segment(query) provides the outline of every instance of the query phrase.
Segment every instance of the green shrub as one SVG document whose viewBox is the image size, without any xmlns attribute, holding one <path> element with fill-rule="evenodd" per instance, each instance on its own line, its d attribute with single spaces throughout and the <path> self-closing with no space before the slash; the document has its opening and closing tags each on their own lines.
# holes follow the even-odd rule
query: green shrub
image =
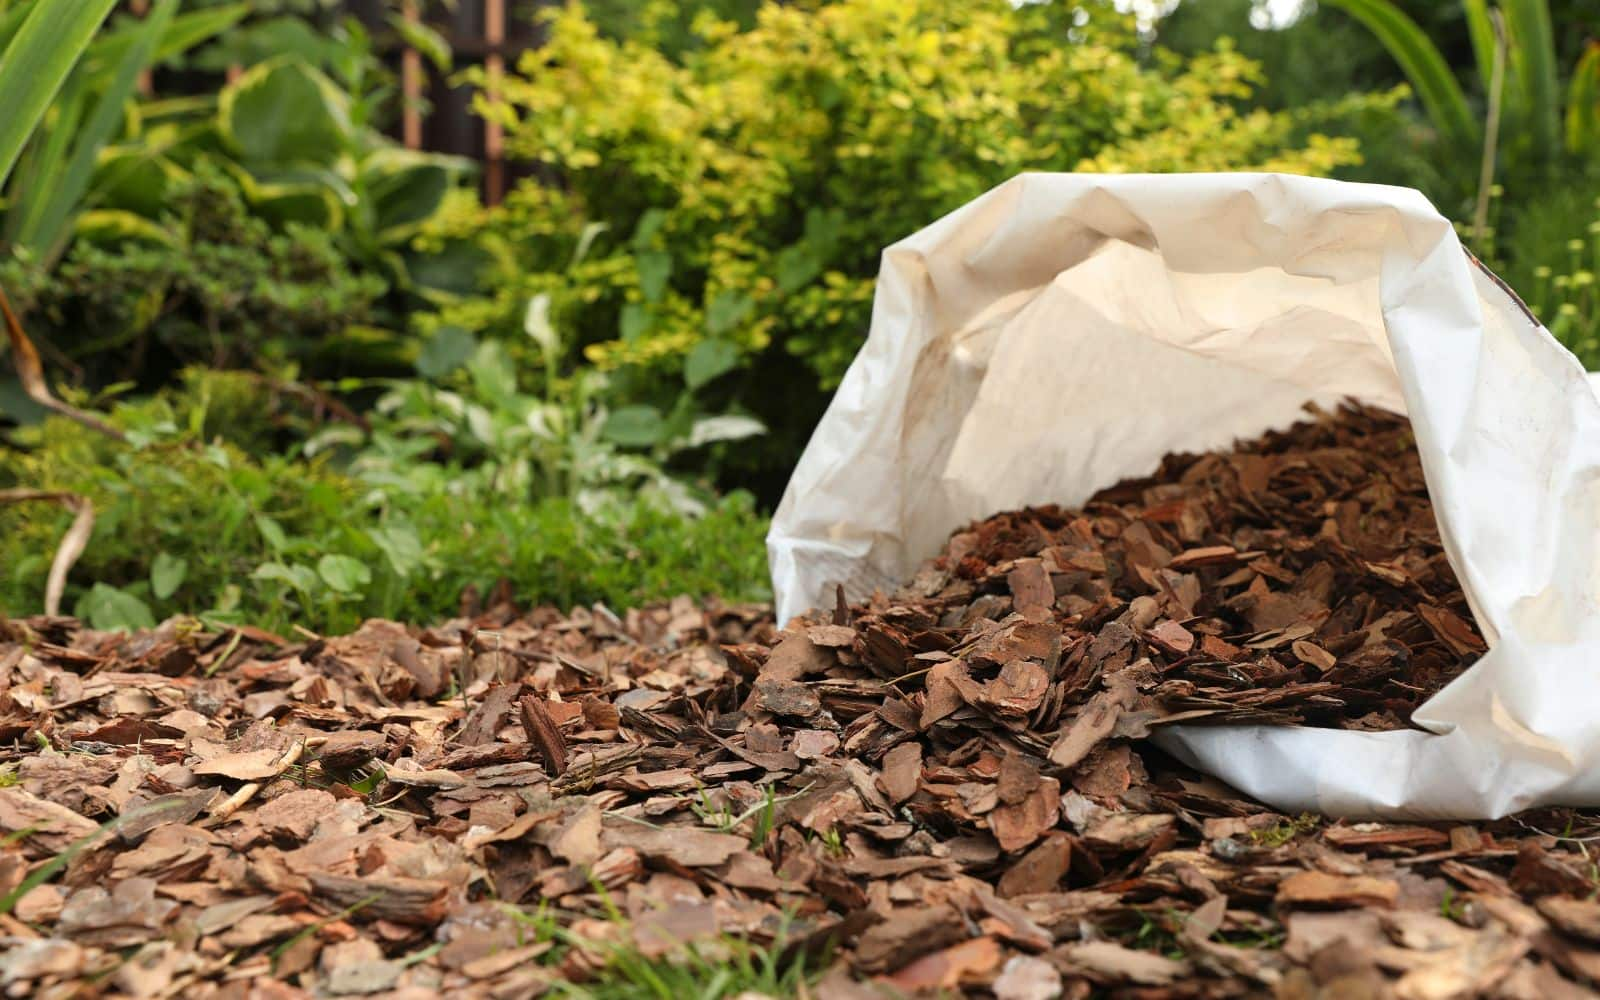
<svg viewBox="0 0 1600 1000">
<path fill-rule="evenodd" d="M 481 489 L 457 490 L 460 469 L 416 459 L 404 487 L 339 470 L 330 458 L 254 457 L 214 432 L 227 433 L 252 399 L 270 413 L 271 394 L 254 375 L 213 373 L 189 377 L 187 392 L 117 407 L 113 419 L 129 433 L 132 448 L 58 418 L 16 432 L 21 448 L 0 451 L 0 489 L 16 486 L 76 492 L 93 500 L 97 516 L 92 540 L 72 573 L 65 605 L 101 627 L 142 625 L 181 612 L 221 621 L 245 621 L 283 632 L 297 625 L 324 633 L 347 629 L 373 615 L 423 623 L 452 616 L 468 585 L 486 595 L 504 578 L 520 601 L 570 606 L 599 600 L 620 608 L 685 592 L 751 600 L 766 596 L 763 520 L 748 495 L 734 495 L 708 505 L 704 516 L 692 519 L 646 496 L 620 496 L 585 507 L 568 498 L 520 499 Z M 41 610 L 45 573 L 71 517 L 51 504 L 0 505 L 0 611 L 21 615 Z M 257 416 L 238 425 L 247 436 L 271 434 L 270 423 Z"/>
<path fill-rule="evenodd" d="M 1600 369 L 1600 237 L 1600 184 L 1551 189 L 1524 203 L 1515 214 L 1505 238 L 1494 243 L 1501 273 L 1523 297 L 1541 321 L 1591 370 Z"/>
<path fill-rule="evenodd" d="M 245 49 L 266 56 L 275 41 L 287 46 L 210 94 L 123 102 L 114 91 L 100 100 L 118 115 L 99 113 L 66 170 L 58 164 L 69 126 L 33 140 L 52 154 L 26 156 L 0 215 L 0 280 L 25 309 L 28 329 L 48 355 L 73 361 L 78 382 L 94 386 L 127 378 L 154 387 L 185 364 L 285 366 L 320 376 L 391 373 L 408 368 L 417 343 L 405 333 L 405 316 L 438 287 L 441 295 L 469 282 L 480 261 L 469 240 L 425 256 L 411 247 L 413 237 L 469 179 L 475 167 L 464 159 L 404 149 L 379 128 L 399 100 L 367 32 L 353 19 L 321 33 L 291 18 L 270 23 L 299 30 L 267 34 Z M 178 16 L 166 34 L 196 43 L 245 12 L 246 4 Z M 131 93 L 136 65 L 130 63 L 117 81 Z M 78 118 L 66 104 L 55 117 L 69 124 Z M 312 52 L 297 51 L 308 39 L 316 43 Z M 96 45 L 119 41 L 113 32 Z"/>
<path fill-rule="evenodd" d="M 634 40 L 608 40 L 575 5 L 554 13 L 546 46 L 528 53 L 483 114 L 507 127 L 508 152 L 558 183 L 525 182 L 492 214 L 459 207 L 427 237 L 434 240 L 487 231 L 503 262 L 480 295 L 449 305 L 427 323 L 512 334 L 530 295 L 548 292 L 557 325 L 575 333 L 570 365 L 586 360 L 616 373 L 613 389 L 629 401 L 660 403 L 699 351 L 733 352 L 743 363 L 712 390 L 749 407 L 775 432 L 764 460 L 769 471 L 786 471 L 866 331 L 880 250 L 1011 176 L 1026 170 L 1220 170 L 1253 168 L 1322 173 L 1358 158 L 1354 140 L 1316 135 L 1296 114 L 1238 110 L 1258 79 L 1255 65 L 1225 46 L 1186 61 L 1162 55 L 1143 63 L 1133 22 L 1105 5 L 968 0 L 844 0 L 820 6 L 766 4 L 751 30 L 702 21 L 703 44 L 674 59 Z"/>
<path fill-rule="evenodd" d="M 170 190 L 162 226 L 128 231 L 122 240 L 79 241 L 52 274 L 14 277 L 7 287 L 24 287 L 30 332 L 85 367 L 94 382 L 164 376 L 188 363 L 273 366 L 321 355 L 338 336 L 370 319 L 387 286 L 380 277 L 356 271 L 324 231 L 292 223 L 280 232 L 249 210 L 234 179 L 219 169 L 203 164 Z M 13 262 L 12 275 L 24 269 Z"/>
</svg>

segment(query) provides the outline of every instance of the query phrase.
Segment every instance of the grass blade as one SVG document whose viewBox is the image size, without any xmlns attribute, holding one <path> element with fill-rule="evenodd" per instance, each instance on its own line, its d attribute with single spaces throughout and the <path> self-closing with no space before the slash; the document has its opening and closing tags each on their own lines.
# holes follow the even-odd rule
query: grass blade
<svg viewBox="0 0 1600 1000">
<path fill-rule="evenodd" d="M 1551 20 L 1547 0 L 1506 0 L 1503 5 L 1510 37 L 1510 67 L 1518 82 L 1517 91 L 1525 103 L 1519 124 L 1530 130 L 1534 141 L 1534 163 L 1551 166 L 1559 150 L 1560 134 L 1560 109 L 1558 101 L 1558 76 Z"/>
<path fill-rule="evenodd" d="M 152 63 L 157 43 L 162 38 L 177 9 L 177 0 L 157 0 L 131 44 L 124 52 L 116 70 L 76 137 L 66 164 L 49 163 L 52 182 L 47 193 L 30 201 L 27 218 L 14 242 L 33 249 L 42 266 L 49 268 L 64 250 L 69 237 L 72 218 L 89 187 L 100 152 L 111 139 L 123 120 L 126 104 L 137 85 L 139 72 Z"/>
<path fill-rule="evenodd" d="M 1418 25 L 1387 0 L 1327 0 L 1330 6 L 1343 10 L 1366 25 L 1400 65 L 1419 97 L 1431 121 L 1448 142 L 1459 150 L 1476 150 L 1480 131 L 1461 89 L 1444 58 Z"/>
<path fill-rule="evenodd" d="M 6 110 L 0 117 L 0 187 L 4 184 L 25 143 L 59 89 L 117 0 L 83 0 L 72 4 L 36 3 L 4 52 L 0 67 L 0 107 Z"/>
<path fill-rule="evenodd" d="M 73 842 L 53 857 L 30 872 L 19 885 L 0 899 L 0 914 L 9 914 L 23 897 L 34 888 L 47 882 L 68 865 L 76 856 L 103 836 L 138 818 L 143 818 L 153 813 L 172 811 L 182 806 L 181 802 L 164 802 L 138 806 L 101 824 L 96 830 Z"/>
<path fill-rule="evenodd" d="M 1567 149 L 1572 154 L 1600 160 L 1600 41 L 1592 41 L 1576 65 L 1568 90 L 1565 128 Z"/>
<path fill-rule="evenodd" d="M 10 207 L 5 216 L 4 238 L 7 245 L 16 245 L 30 218 L 38 213 L 49 199 L 49 191 L 57 175 L 61 161 L 67 156 L 72 137 L 78 129 L 85 105 L 80 76 L 74 73 L 68 79 L 35 131 L 13 170 L 8 196 Z"/>
<path fill-rule="evenodd" d="M 249 11 L 249 4 L 240 3 L 189 12 L 175 16 L 164 30 L 155 50 L 152 62 L 158 63 L 188 50 L 220 33 L 240 21 Z M 85 54 L 86 61 L 91 61 L 101 70 L 118 62 L 141 36 L 143 25 L 135 21 L 130 27 L 109 32 L 94 40 Z"/>
<path fill-rule="evenodd" d="M 30 8 L 30 4 L 26 1 L 0 12 L 0 52 L 6 48 L 19 29 Z"/>
<path fill-rule="evenodd" d="M 1492 86 L 1492 80 L 1495 37 L 1488 0 L 1463 0 L 1463 6 L 1476 66 L 1482 86 L 1487 94 Z"/>
</svg>

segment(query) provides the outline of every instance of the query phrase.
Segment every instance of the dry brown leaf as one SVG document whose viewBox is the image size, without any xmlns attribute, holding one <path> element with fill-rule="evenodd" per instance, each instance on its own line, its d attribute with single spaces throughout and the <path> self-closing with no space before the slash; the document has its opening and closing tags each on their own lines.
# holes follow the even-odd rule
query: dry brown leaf
<svg viewBox="0 0 1600 1000">
<path fill-rule="evenodd" d="M 1395 881 L 1367 876 L 1340 876 L 1318 871 L 1304 871 L 1286 878 L 1279 884 L 1276 895 L 1278 905 L 1288 907 L 1300 906 L 1321 907 L 1392 906 L 1399 896 L 1399 886 Z"/>
<path fill-rule="evenodd" d="M 1118 982 L 1128 982 L 1152 986 L 1169 985 L 1190 974 L 1192 968 L 1188 963 L 1145 952 L 1136 951 L 1108 941 L 1096 941 L 1063 946 L 1059 951 L 1066 961 L 1097 976 Z"/>
<path fill-rule="evenodd" d="M 258 781 L 275 777 L 283 772 L 286 765 L 284 751 L 276 748 L 264 748 L 258 750 L 224 753 L 192 765 L 191 770 L 195 775 L 216 775 L 240 781 Z"/>
<path fill-rule="evenodd" d="M 521 719 L 528 742 L 534 746 L 544 764 L 546 772 L 555 778 L 565 773 L 568 765 L 566 743 L 559 729 L 541 699 L 536 695 L 527 695 L 520 699 Z"/>
<path fill-rule="evenodd" d="M 897 990 L 914 993 L 919 992 L 953 990 L 985 976 L 1000 964 L 1003 950 L 994 938 L 985 936 L 971 939 L 933 953 L 919 957 L 888 976 L 885 981 Z"/>
</svg>

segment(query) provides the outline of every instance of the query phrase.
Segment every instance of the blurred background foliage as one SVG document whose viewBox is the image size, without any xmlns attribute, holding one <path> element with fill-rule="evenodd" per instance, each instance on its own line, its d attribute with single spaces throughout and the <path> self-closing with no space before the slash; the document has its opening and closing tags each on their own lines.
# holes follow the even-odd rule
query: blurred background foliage
<svg viewBox="0 0 1600 1000">
<path fill-rule="evenodd" d="M 1505 74 L 1493 103 L 1494 4 L 1483 0 L 1037 0 L 588 0 L 587 4 L 511 2 L 513 26 L 538 38 L 490 94 L 487 71 L 453 60 L 448 32 L 404 25 L 384 2 L 156 0 L 142 18 L 115 12 L 77 63 L 0 191 L 0 278 L 64 398 L 111 413 L 128 444 L 44 415 L 13 380 L 0 379 L 0 485 L 66 489 L 92 498 L 101 517 L 67 598 L 103 626 L 189 612 L 328 630 L 370 614 L 436 619 L 508 579 L 517 600 L 626 604 L 688 590 L 759 599 L 766 585 L 759 535 L 801 447 L 866 332 L 881 249 L 1020 171 L 1280 170 L 1419 187 L 1586 364 L 1600 365 L 1600 0 L 1503 0 Z M 400 144 L 398 51 L 421 51 L 432 74 L 477 89 L 476 114 L 503 127 L 513 183 L 500 204 L 484 204 L 477 163 Z M 34 505 L 0 507 L 0 610 L 35 612 L 65 512 Z M 0 0 L 0 47 L 31 7 L 46 0 Z M 1487 143 L 1490 103 L 1500 106 L 1499 127 Z M 440 26 L 454 7 L 424 5 Z"/>
</svg>

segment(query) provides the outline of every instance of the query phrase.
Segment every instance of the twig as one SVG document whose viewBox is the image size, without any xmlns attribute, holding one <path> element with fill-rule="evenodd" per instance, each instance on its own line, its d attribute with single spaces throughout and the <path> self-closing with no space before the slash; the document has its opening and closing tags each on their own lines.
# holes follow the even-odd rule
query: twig
<svg viewBox="0 0 1600 1000">
<path fill-rule="evenodd" d="M 84 426 L 123 442 L 127 440 L 124 433 L 93 414 L 79 409 L 57 399 L 52 395 L 44 376 L 42 363 L 35 347 L 23 330 L 4 291 L 0 287 L 0 311 L 3 315 L 18 377 L 27 395 L 41 406 L 75 421 Z"/>
<path fill-rule="evenodd" d="M 88 498 L 68 491 L 44 491 L 20 488 L 0 490 L 0 504 L 34 501 L 52 501 L 60 503 L 75 515 L 72 523 L 60 542 L 52 562 L 47 580 L 45 596 L 45 613 L 50 616 L 58 616 L 68 573 L 82 554 L 92 533 L 95 517 L 93 504 Z"/>
<path fill-rule="evenodd" d="M 1512 815 L 1511 819 L 1524 828 L 1539 835 L 1549 837 L 1559 842 L 1579 843 L 1580 844 L 1600 841 L 1600 835 L 1581 837 L 1575 837 L 1552 833 L 1542 829 L 1524 820 L 1519 816 Z"/>
<path fill-rule="evenodd" d="M 1494 173 L 1506 54 L 1505 24 L 1500 9 L 1496 7 L 1490 11 L 1495 37 L 1484 144 L 1473 224 L 1473 238 L 1480 246 L 1487 223 L 1488 208 Z"/>
<path fill-rule="evenodd" d="M 218 826 L 225 822 L 264 787 L 267 781 L 257 781 L 247 783 L 231 796 L 212 810 L 210 815 L 202 825 L 207 828 Z M 306 742 L 302 740 L 295 743 L 278 763 L 279 774 L 297 762 L 306 749 Z"/>
</svg>

